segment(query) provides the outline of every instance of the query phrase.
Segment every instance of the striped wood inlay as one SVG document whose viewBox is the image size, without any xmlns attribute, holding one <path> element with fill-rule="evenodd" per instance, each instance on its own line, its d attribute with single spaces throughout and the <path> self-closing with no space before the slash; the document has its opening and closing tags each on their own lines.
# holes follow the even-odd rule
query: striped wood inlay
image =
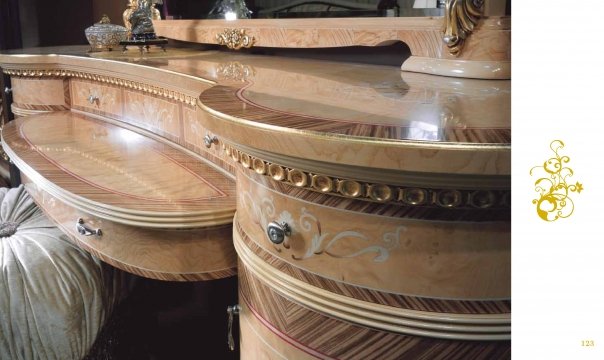
<svg viewBox="0 0 604 360">
<path fill-rule="evenodd" d="M 458 360 L 477 359 L 486 360 L 509 359 L 511 355 L 511 343 L 507 341 L 469 341 L 445 340 L 414 336 L 401 335 L 359 326 L 332 318 L 324 314 L 314 312 L 279 295 L 249 273 L 240 262 L 239 271 L 240 298 L 254 314 L 264 322 L 272 325 L 273 329 L 282 338 L 294 340 L 289 343 L 305 351 L 311 350 L 318 358 L 329 359 L 361 359 L 365 360 L 376 359 L 437 359 Z"/>
<path fill-rule="evenodd" d="M 351 285 L 323 277 L 292 265 L 265 251 L 251 240 L 237 221 L 233 223 L 237 232 L 247 247 L 265 262 L 279 271 L 319 288 L 341 295 L 368 302 L 412 310 L 442 313 L 461 314 L 511 314 L 511 300 L 486 301 L 464 300 L 451 300 L 412 296 L 396 294 Z"/>
<path fill-rule="evenodd" d="M 218 279 L 237 275 L 236 261 L 237 257 L 232 244 L 231 226 L 226 226 L 201 229 L 175 231 L 138 228 L 97 219 L 60 201 L 33 183 L 26 175 L 22 173 L 22 180 L 33 199 L 49 218 L 77 245 L 106 263 L 130 273 L 153 279 L 171 281 L 201 281 Z M 95 227 L 100 227 L 103 231 L 102 237 L 84 236 L 78 233 L 74 223 L 79 216 Z"/>
<path fill-rule="evenodd" d="M 72 152 L 76 161 L 78 156 L 97 168 L 105 171 L 109 174 L 121 174 L 125 182 L 119 192 L 103 187 L 85 179 L 86 174 L 70 174 L 61 169 L 61 165 L 42 155 L 36 144 L 28 143 L 27 134 L 22 133 L 23 126 L 33 121 L 29 128 L 39 130 L 40 126 L 45 127 L 47 132 L 54 128 L 60 131 L 65 121 L 75 124 L 82 124 L 81 132 L 85 125 L 90 125 L 99 131 L 114 132 L 119 135 L 121 131 L 118 127 L 100 122 L 84 116 L 68 112 L 51 114 L 20 120 L 6 127 L 3 136 L 8 146 L 18 153 L 20 158 L 42 176 L 60 188 L 99 203 L 128 208 L 133 210 L 165 212 L 192 211 L 209 211 L 235 207 L 235 184 L 210 166 L 166 144 L 141 137 L 136 138 L 141 142 L 137 146 L 147 147 L 149 152 L 153 152 L 166 159 L 209 186 L 211 195 L 203 197 L 203 203 L 197 198 L 169 197 L 170 188 L 154 189 L 161 193 L 155 198 L 145 201 L 139 196 L 127 193 L 128 186 L 138 187 L 137 174 L 131 170 L 132 159 L 123 164 L 104 158 L 101 152 L 90 153 L 79 151 L 75 143 L 70 146 L 59 143 L 55 145 L 48 143 L 44 144 L 42 150 L 58 153 Z M 73 130 L 77 130 L 77 126 L 73 125 Z M 178 187 L 176 182 L 171 185 Z"/>
<path fill-rule="evenodd" d="M 16 102 L 12 102 L 12 106 L 16 107 L 20 109 L 27 110 L 45 111 L 47 112 L 56 111 L 60 111 L 69 110 L 69 106 L 61 105 L 38 105 L 24 104 Z"/>
<path fill-rule="evenodd" d="M 450 208 L 436 206 L 406 205 L 402 202 L 392 203 L 378 203 L 325 194 L 290 185 L 290 184 L 273 180 L 269 177 L 260 175 L 249 169 L 242 169 L 246 177 L 260 185 L 276 192 L 298 199 L 316 204 L 338 209 L 361 213 L 400 218 L 447 221 L 491 222 L 496 221 L 509 221 L 511 217 L 511 207 L 497 204 L 489 208 L 458 207 Z M 502 194 L 507 192 L 501 190 Z"/>
<path fill-rule="evenodd" d="M 366 124 L 349 122 L 344 120 L 326 119 L 282 112 L 272 109 L 261 107 L 246 100 L 240 96 L 241 89 L 228 86 L 217 85 L 203 92 L 199 98 L 202 104 L 215 111 L 237 118 L 268 125 L 298 130 L 311 131 L 332 134 L 393 140 L 415 140 L 408 135 L 411 127 L 401 126 Z M 511 140 L 511 128 L 451 128 L 447 127 L 440 142 L 479 144 L 509 144 Z"/>
</svg>

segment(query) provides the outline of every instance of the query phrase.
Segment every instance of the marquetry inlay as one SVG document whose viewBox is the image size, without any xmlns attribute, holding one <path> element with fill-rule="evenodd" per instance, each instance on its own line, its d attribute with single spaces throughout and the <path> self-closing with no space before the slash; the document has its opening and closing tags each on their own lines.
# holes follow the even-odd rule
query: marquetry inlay
<svg viewBox="0 0 604 360">
<path fill-rule="evenodd" d="M 226 155 L 244 168 L 252 170 L 256 173 L 295 187 L 331 195 L 381 203 L 390 202 L 408 206 L 434 207 L 451 209 L 458 208 L 490 209 L 497 208 L 510 208 L 511 200 L 511 190 L 475 189 L 444 189 L 401 186 L 375 183 L 314 173 L 270 162 L 245 153 L 228 144 L 223 144 Z"/>
<path fill-rule="evenodd" d="M 124 88 L 137 90 L 149 94 L 166 98 L 172 100 L 178 101 L 190 106 L 196 106 L 196 98 L 181 92 L 138 81 L 134 81 L 122 78 L 97 74 L 89 72 L 67 70 L 61 69 L 3 69 L 5 75 L 13 76 L 39 78 L 46 77 L 69 77 L 96 81 L 107 84 L 119 86 Z"/>
</svg>

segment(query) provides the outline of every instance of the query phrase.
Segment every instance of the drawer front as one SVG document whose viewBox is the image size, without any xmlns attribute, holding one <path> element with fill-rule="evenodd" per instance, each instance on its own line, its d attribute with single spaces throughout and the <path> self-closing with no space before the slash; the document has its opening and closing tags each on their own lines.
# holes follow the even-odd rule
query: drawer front
<svg viewBox="0 0 604 360">
<path fill-rule="evenodd" d="M 69 238 L 81 247 L 104 261 L 127 272 L 154 279 L 174 281 L 193 281 L 217 279 L 236 275 L 236 254 L 233 248 L 230 225 L 200 230 L 166 230 L 148 229 L 124 225 L 95 217 L 65 204 L 32 182 L 22 172 L 22 178 L 27 190 L 42 209 L 61 229 Z M 101 228 L 102 236 L 83 236 L 76 230 L 77 218 L 82 218 L 85 226 L 93 230 Z"/>
<path fill-rule="evenodd" d="M 122 89 L 112 86 L 103 85 L 92 81 L 73 79 L 70 82 L 71 86 L 72 102 L 73 108 L 111 117 L 121 118 L 123 114 L 123 105 L 124 105 Z"/>
<path fill-rule="evenodd" d="M 61 78 L 39 79 L 31 79 L 12 76 L 11 83 L 13 98 L 13 106 L 19 110 L 28 111 L 50 111 L 65 110 L 69 109 L 71 104 L 68 83 L 69 82 Z"/>
<path fill-rule="evenodd" d="M 510 227 L 508 222 L 483 222 L 435 221 L 406 218 L 394 212 L 394 216 L 382 215 L 385 205 L 377 204 L 358 210 L 316 204 L 313 199 L 326 195 L 304 192 L 284 194 L 287 189 L 298 190 L 253 175 L 250 171 L 239 171 L 237 180 L 238 194 L 237 216 L 238 228 L 251 250 L 262 257 L 274 258 L 278 266 L 296 269 L 347 285 L 407 296 L 467 300 L 493 300 L 510 299 L 511 284 Z M 292 233 L 280 244 L 276 245 L 269 240 L 266 227 L 271 221 L 288 223 Z M 337 203 L 338 199 L 330 200 Z"/>
<path fill-rule="evenodd" d="M 130 90 L 124 89 L 124 97 L 125 101 L 124 108 L 124 120 L 130 123 L 141 126 L 145 128 L 160 134 L 168 134 L 169 138 L 173 139 L 177 139 L 181 137 L 180 110 L 181 104 L 173 100 L 172 101 L 151 96 Z"/>
</svg>

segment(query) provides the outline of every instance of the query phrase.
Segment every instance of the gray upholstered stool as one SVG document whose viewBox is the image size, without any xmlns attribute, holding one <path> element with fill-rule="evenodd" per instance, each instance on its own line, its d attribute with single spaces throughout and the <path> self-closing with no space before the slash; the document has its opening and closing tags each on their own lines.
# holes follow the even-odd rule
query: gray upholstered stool
<svg viewBox="0 0 604 360">
<path fill-rule="evenodd" d="M 22 186 L 14 189 L 0 188 L 0 359 L 80 359 L 85 356 L 112 309 L 117 298 L 120 278 L 110 269 L 105 269 L 99 261 L 70 243 L 64 234 L 47 219 Z"/>
</svg>

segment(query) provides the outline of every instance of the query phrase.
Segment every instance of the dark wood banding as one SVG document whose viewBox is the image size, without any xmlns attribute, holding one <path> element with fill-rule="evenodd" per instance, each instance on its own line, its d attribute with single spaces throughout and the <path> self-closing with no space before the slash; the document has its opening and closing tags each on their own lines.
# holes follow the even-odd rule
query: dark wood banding
<svg viewBox="0 0 604 360">
<path fill-rule="evenodd" d="M 399 126 L 364 124 L 340 120 L 319 118 L 288 113 L 262 107 L 245 100 L 240 94 L 241 89 L 228 86 L 217 85 L 203 92 L 200 96 L 201 103 L 215 111 L 237 118 L 262 124 L 291 129 L 318 132 L 326 134 L 393 140 L 414 140 L 407 135 L 410 128 L 406 126 Z M 443 137 L 439 142 L 478 144 L 509 144 L 511 140 L 511 128 L 445 128 Z"/>
<path fill-rule="evenodd" d="M 251 240 L 236 220 L 234 224 L 237 232 L 245 244 L 254 254 L 279 271 L 311 285 L 331 292 L 367 302 L 374 303 L 412 310 L 442 313 L 461 314 L 511 314 L 511 300 L 486 301 L 464 300 L 451 300 L 402 295 L 355 286 L 323 277 L 292 265 L 267 252 Z"/>
<path fill-rule="evenodd" d="M 407 359 L 488 360 L 509 359 L 511 355 L 511 341 L 467 341 L 434 339 L 425 337 L 401 335 L 373 329 L 338 320 L 324 314 L 312 311 L 289 300 L 276 293 L 248 272 L 240 262 L 239 275 L 240 299 L 252 313 L 272 331 L 285 341 L 310 355 L 324 359 L 361 359 L 366 360 Z"/>
<path fill-rule="evenodd" d="M 447 208 L 434 205 L 407 205 L 401 201 L 397 202 L 381 203 L 335 196 L 294 186 L 287 183 L 273 180 L 269 177 L 260 175 L 250 169 L 242 169 L 246 177 L 266 188 L 293 198 L 328 207 L 360 213 L 377 215 L 398 218 L 444 221 L 467 222 L 490 222 L 509 221 L 511 217 L 511 207 L 502 201 L 489 208 L 478 208 L 467 205 L 462 207 Z M 496 196 L 501 199 L 510 195 L 510 191 L 498 190 Z M 467 197 L 471 195 L 472 191 L 463 192 Z"/>
</svg>

